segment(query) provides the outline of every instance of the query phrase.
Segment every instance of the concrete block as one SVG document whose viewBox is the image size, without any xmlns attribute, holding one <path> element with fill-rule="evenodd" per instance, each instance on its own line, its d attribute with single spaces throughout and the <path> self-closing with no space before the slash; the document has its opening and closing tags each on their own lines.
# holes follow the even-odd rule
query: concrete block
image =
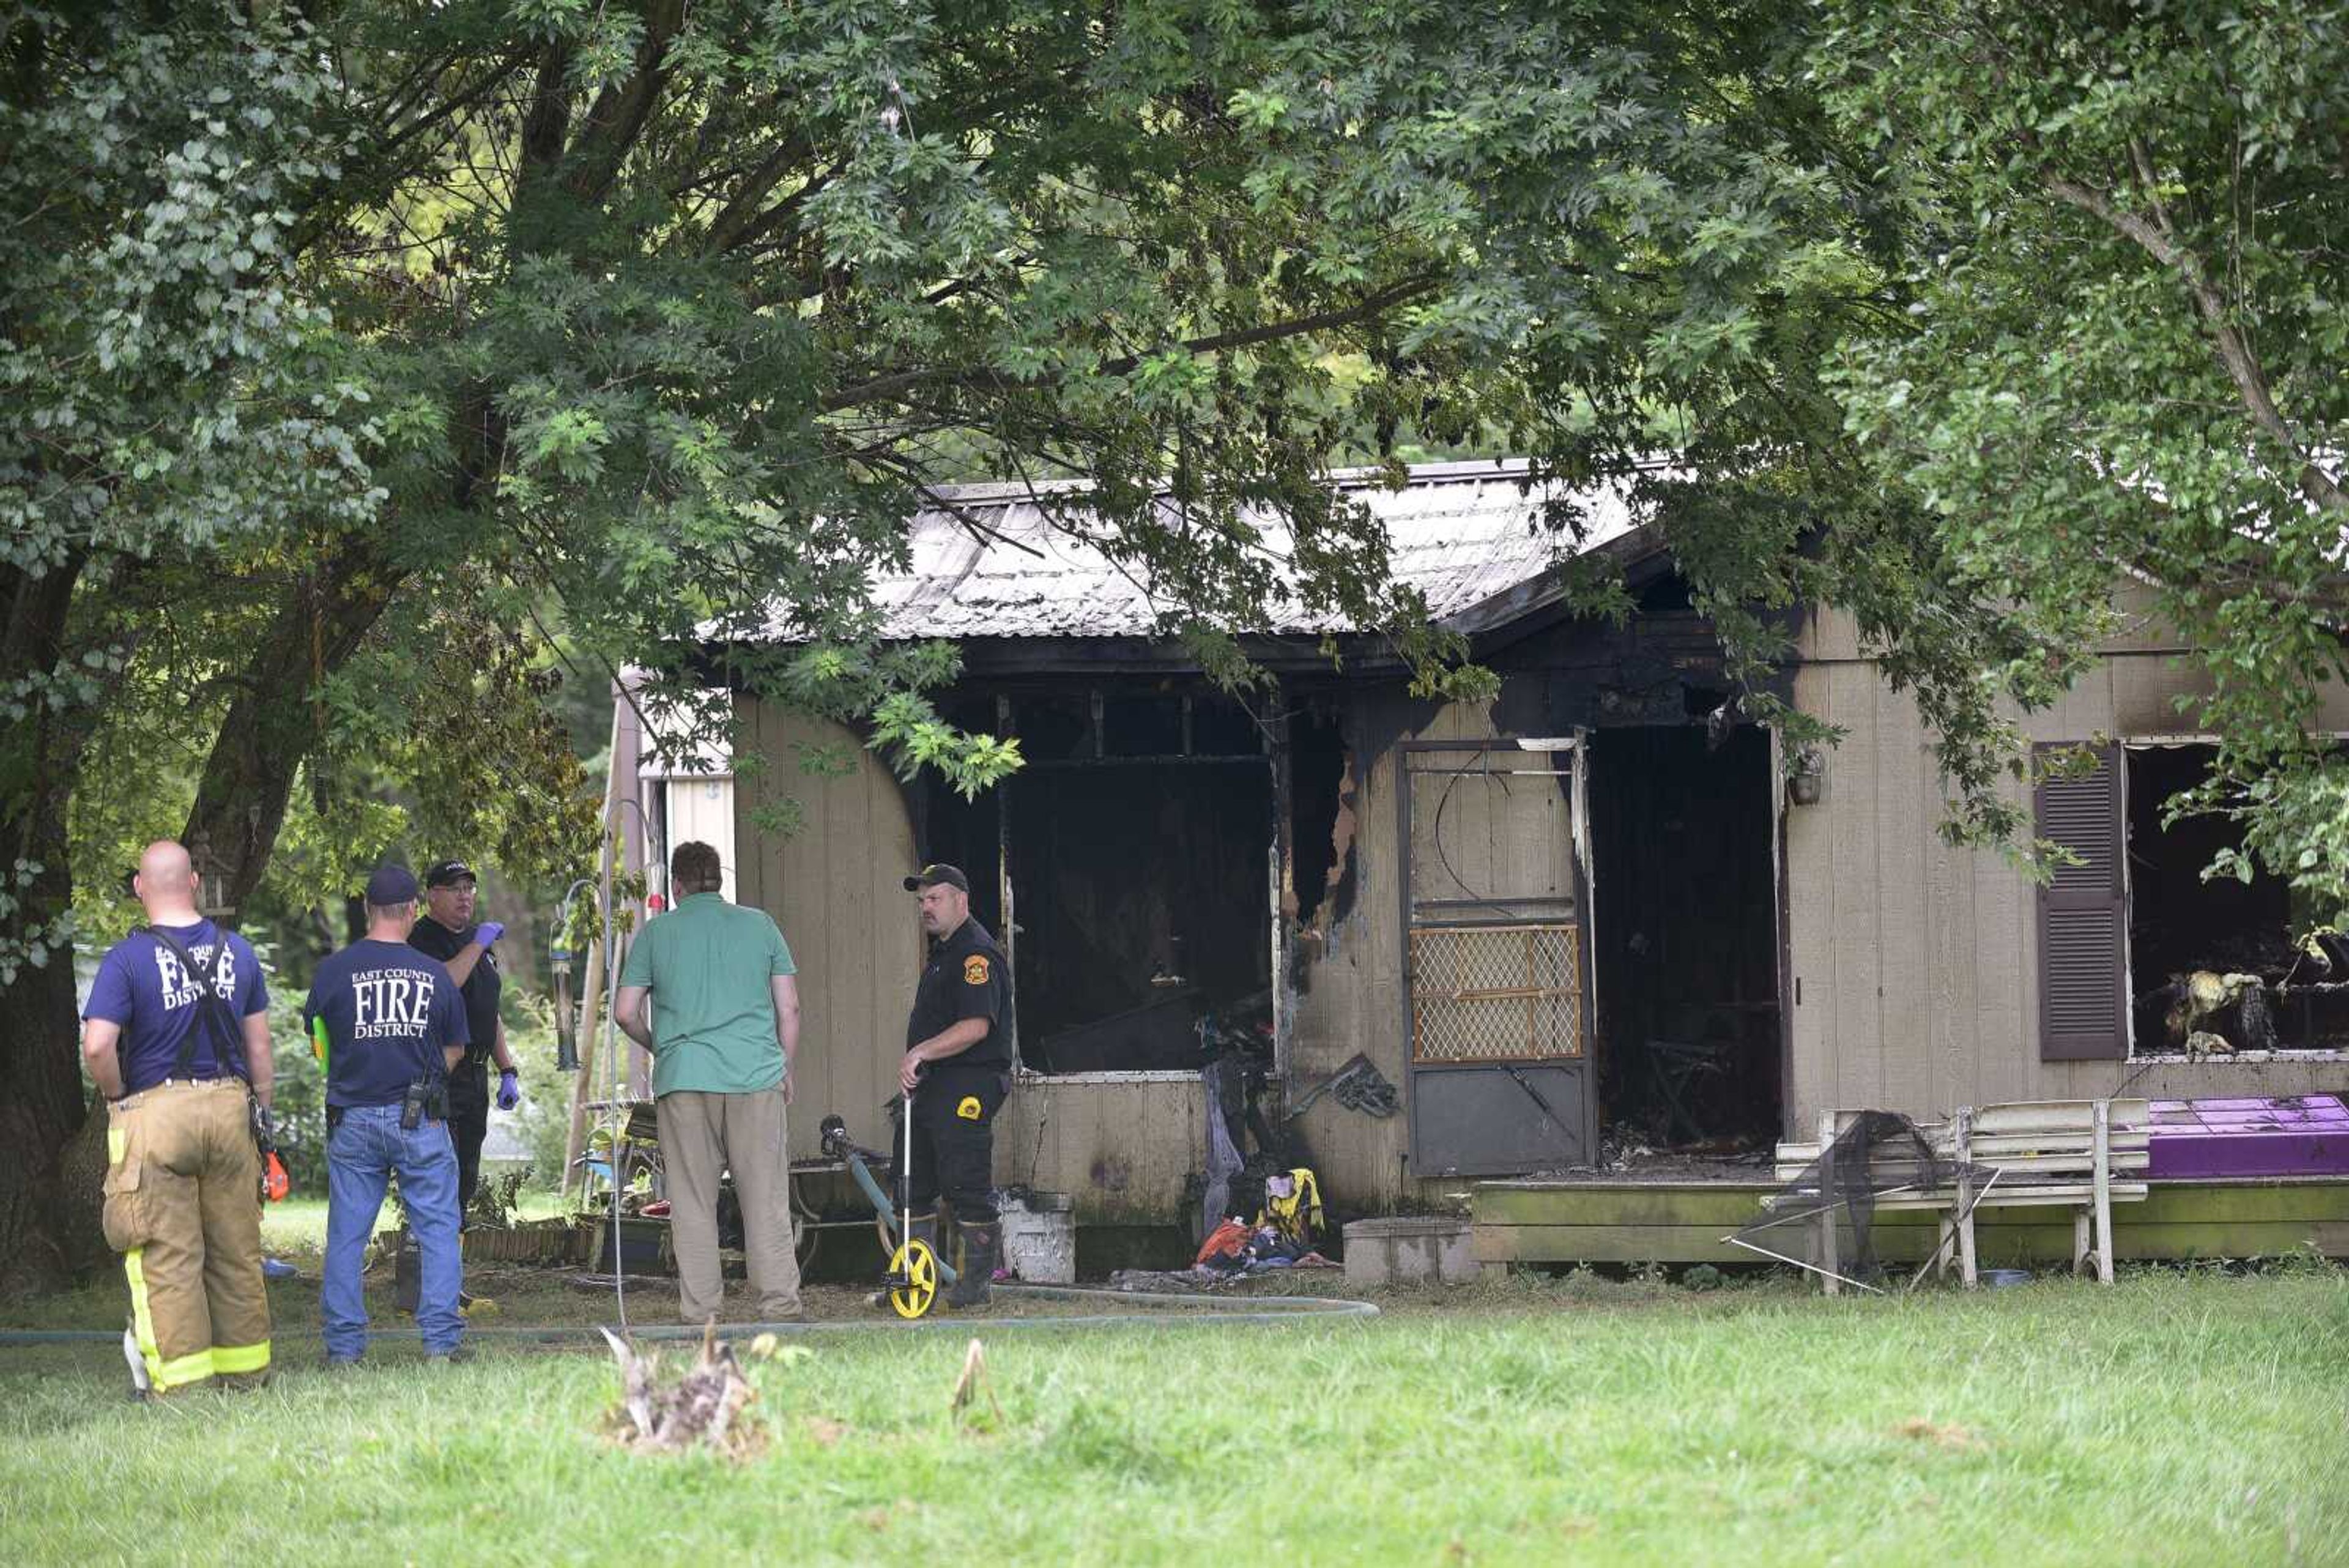
<svg viewBox="0 0 2349 1568">
<path fill-rule="evenodd" d="M 1459 1283 L 1475 1281 L 1479 1270 L 1471 1245 L 1472 1223 L 1464 1217 L 1404 1217 L 1358 1220 L 1344 1226 L 1344 1268 L 1349 1283 L 1369 1285 L 1431 1282 Z"/>
<path fill-rule="evenodd" d="M 1022 1197 L 1005 1197 L 999 1205 L 1004 1267 L 1018 1281 L 1040 1284 L 1071 1284 L 1076 1280 L 1075 1228 L 1071 1201 L 1065 1193 L 1030 1193 Z"/>
</svg>

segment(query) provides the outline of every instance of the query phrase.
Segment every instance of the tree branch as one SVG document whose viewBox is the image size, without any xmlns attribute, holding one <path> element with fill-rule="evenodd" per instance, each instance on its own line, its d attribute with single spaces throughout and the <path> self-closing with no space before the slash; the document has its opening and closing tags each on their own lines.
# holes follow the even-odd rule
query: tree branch
<svg viewBox="0 0 2349 1568">
<path fill-rule="evenodd" d="M 2337 480 L 2307 452 L 2273 400 L 2262 366 L 2230 317 L 2223 298 L 2197 253 L 2178 242 L 2169 228 L 2119 206 L 2107 193 L 2051 173 L 2044 177 L 2047 190 L 2060 200 L 2098 219 L 2180 275 L 2212 338 L 2215 351 L 2257 426 L 2300 461 L 2299 488 L 2312 502 L 2328 510 L 2349 511 L 2349 497 Z M 2149 163 L 2140 169 L 2140 179 L 2150 178 Z"/>
<path fill-rule="evenodd" d="M 712 223 L 707 245 L 712 253 L 722 253 L 754 236 L 766 226 L 759 205 L 793 167 L 812 155 L 812 149 L 803 137 L 794 136 L 787 138 L 750 174 Z"/>
<path fill-rule="evenodd" d="M 1425 274 L 1397 283 L 1351 306 L 1298 318 L 1183 341 L 1179 349 L 1197 357 L 1357 324 L 1433 290 L 1441 280 L 1440 275 Z M 978 367 L 939 366 L 893 373 L 827 394 L 819 401 L 820 410 L 828 412 L 889 397 L 921 386 L 942 383 L 972 386 L 1001 386 L 1009 380 L 999 372 Z M 1104 361 L 1092 374 L 1122 377 L 1140 367 L 1142 357 L 1134 355 Z"/>
<path fill-rule="evenodd" d="M 598 202 L 608 192 L 628 151 L 634 147 L 658 100 L 667 75 L 661 63 L 684 22 L 685 0 L 664 0 L 648 7 L 635 67 L 625 80 L 607 84 L 597 96 L 582 124 L 571 155 L 574 162 L 564 182 L 571 194 L 585 203 Z"/>
</svg>

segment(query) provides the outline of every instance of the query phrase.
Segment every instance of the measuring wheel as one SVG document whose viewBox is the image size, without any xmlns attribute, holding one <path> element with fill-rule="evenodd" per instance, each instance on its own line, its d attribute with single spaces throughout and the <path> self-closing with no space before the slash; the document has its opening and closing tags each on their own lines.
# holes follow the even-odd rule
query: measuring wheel
<svg viewBox="0 0 2349 1568">
<path fill-rule="evenodd" d="M 899 1316 L 909 1320 L 921 1318 L 928 1312 L 936 1297 L 938 1280 L 936 1260 L 929 1245 L 916 1238 L 900 1246 L 891 1257 L 887 1280 L 889 1303 Z"/>
</svg>

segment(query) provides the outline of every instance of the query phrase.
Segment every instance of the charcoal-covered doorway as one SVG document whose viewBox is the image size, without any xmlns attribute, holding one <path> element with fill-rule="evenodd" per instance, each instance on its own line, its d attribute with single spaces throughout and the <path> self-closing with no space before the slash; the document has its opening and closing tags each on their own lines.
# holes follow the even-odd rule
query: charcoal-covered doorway
<svg viewBox="0 0 2349 1568">
<path fill-rule="evenodd" d="M 1589 805 L 1594 874 L 1600 1117 L 1605 1135 L 1617 1143 L 1721 1154 L 1766 1142 L 1779 1133 L 1782 1044 L 1778 998 L 1770 748 L 1766 732 L 1753 725 L 1730 727 L 1716 742 L 1702 725 L 1599 729 L 1589 745 Z"/>
</svg>

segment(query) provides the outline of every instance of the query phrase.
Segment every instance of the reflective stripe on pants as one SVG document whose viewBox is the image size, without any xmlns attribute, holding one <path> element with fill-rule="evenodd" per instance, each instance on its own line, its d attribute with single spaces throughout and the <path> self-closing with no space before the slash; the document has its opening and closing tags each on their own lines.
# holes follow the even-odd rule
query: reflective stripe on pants
<svg viewBox="0 0 2349 1568">
<path fill-rule="evenodd" d="M 191 1084 L 170 1083 L 142 1091 L 110 1107 L 105 1221 L 109 1240 L 121 1251 L 132 1303 L 132 1336 L 154 1389 L 165 1392 L 226 1373 L 259 1373 L 269 1366 L 271 1326 L 262 1266 L 258 1156 L 250 1136 L 245 1086 L 232 1079 Z"/>
</svg>

